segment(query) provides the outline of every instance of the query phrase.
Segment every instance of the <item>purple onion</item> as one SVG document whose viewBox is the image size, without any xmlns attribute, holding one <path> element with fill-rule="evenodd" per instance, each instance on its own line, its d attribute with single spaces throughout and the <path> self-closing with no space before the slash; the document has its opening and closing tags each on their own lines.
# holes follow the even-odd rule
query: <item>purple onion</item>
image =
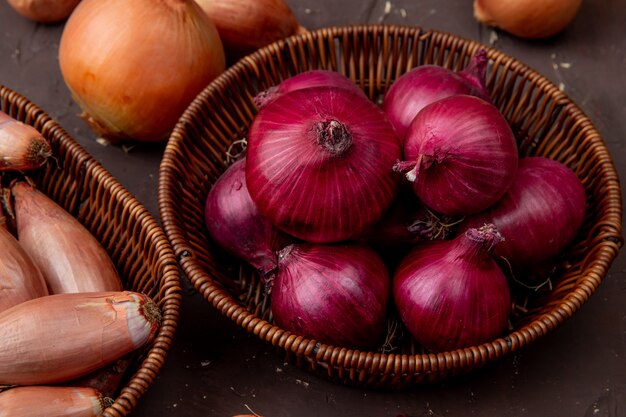
<svg viewBox="0 0 626 417">
<path fill-rule="evenodd" d="M 500 335 L 506 328 L 511 307 L 510 291 L 505 276 L 492 257 L 493 248 L 503 239 L 494 225 L 486 225 L 478 229 L 471 228 L 453 240 L 430 242 L 416 247 L 400 262 L 393 278 L 392 288 L 393 298 L 400 317 L 413 337 L 425 348 L 435 352 L 452 350 L 476 345 L 492 340 Z"/>
<path fill-rule="evenodd" d="M 338 72 L 327 70 L 311 70 L 296 75 L 286 79 L 276 86 L 272 86 L 256 95 L 254 101 L 257 107 L 261 108 L 273 101 L 278 97 L 289 92 L 312 87 L 328 86 L 340 88 L 345 88 L 359 93 L 364 95 L 363 91 L 349 78 Z"/>
<path fill-rule="evenodd" d="M 207 229 L 215 242 L 230 253 L 247 262 L 265 275 L 277 267 L 277 252 L 294 240 L 278 230 L 261 214 L 249 195 L 245 179 L 245 169 L 246 159 L 242 158 L 231 165 L 226 170 L 218 179 L 209 192 L 205 204 L 205 218 Z"/>
<path fill-rule="evenodd" d="M 284 94 L 263 108 L 254 119 L 249 132 L 247 153 L 246 178 L 250 195 L 262 213 L 277 227 L 291 235 L 312 242 L 336 242 L 356 236 L 380 219 L 396 195 L 398 182 L 391 168 L 401 155 L 401 148 L 398 138 L 380 110 L 364 96 L 350 90 L 331 87 L 314 87 Z"/>
<path fill-rule="evenodd" d="M 576 236 L 584 220 L 586 204 L 586 195 L 583 185 L 574 172 L 559 162 L 543 157 L 520 158 L 518 171 L 514 182 L 507 192 L 495 205 L 484 211 L 467 218 L 460 228 L 460 231 L 486 223 L 494 223 L 506 239 L 495 251 L 495 256 L 506 259 L 513 268 L 523 270 L 535 269 L 543 263 L 551 261 L 563 252 Z"/>
<path fill-rule="evenodd" d="M 278 269 L 271 295 L 271 308 L 274 319 L 278 326 L 293 333 L 331 345 L 354 348 L 367 348 L 377 345 L 386 329 L 386 318 L 390 287 L 390 280 L 384 263 L 374 251 L 366 246 L 355 244 L 338 244 L 334 245 L 312 244 L 295 244 L 287 247 L 280 252 Z"/>
<path fill-rule="evenodd" d="M 462 71 L 454 72 L 440 66 L 432 65 L 423 65 L 415 68 L 398 78 L 392 85 L 384 97 L 383 109 L 393 127 L 400 138 L 404 139 L 408 126 L 421 109 L 430 104 L 443 98 L 455 95 L 473 95 L 490 102 L 490 95 L 485 85 L 486 70 L 488 59 L 485 50 L 480 49 L 471 59 L 467 67 Z"/>
<path fill-rule="evenodd" d="M 425 205 L 438 212 L 449 215 L 467 215 L 481 211 L 493 204 L 506 192 L 514 180 L 518 162 L 518 151 L 516 141 L 511 129 L 504 117 L 494 105 L 473 96 L 458 95 L 442 99 L 425 107 L 415 118 L 408 129 L 404 147 L 404 158 L 407 160 L 396 165 L 396 169 L 408 171 L 406 177 L 412 182 L 415 193 L 423 201 Z"/>
</svg>

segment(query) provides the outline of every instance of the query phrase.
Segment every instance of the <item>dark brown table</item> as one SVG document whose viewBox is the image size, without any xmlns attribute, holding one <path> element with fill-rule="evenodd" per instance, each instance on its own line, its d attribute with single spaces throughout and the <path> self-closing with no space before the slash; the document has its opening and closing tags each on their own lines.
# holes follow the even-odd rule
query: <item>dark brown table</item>
<svg viewBox="0 0 626 417">
<path fill-rule="evenodd" d="M 215 312 L 186 282 L 181 318 L 174 345 L 158 378 L 135 410 L 133 416 L 221 417 L 253 412 L 267 417 L 360 416 L 489 416 L 614 417 L 626 415 L 626 253 L 622 252 L 599 289 L 583 307 L 560 328 L 518 354 L 472 374 L 434 386 L 426 386 L 403 392 L 384 392 L 344 387 L 325 381 L 283 362 L 270 346 L 264 345 Z M 584 1 L 576 20 L 560 36 L 544 41 L 525 41 L 480 25 L 473 19 L 471 0 L 393 0 L 386 15 L 384 1 L 342 0 L 289 0 L 290 4 L 302 24 L 308 28 L 357 23 L 392 23 L 416 25 L 445 31 L 489 44 L 529 65 L 565 90 L 592 120 L 610 149 L 621 178 L 626 178 L 626 27 L 626 0 Z M 55 119 L 86 149 L 92 154 L 158 218 L 157 194 L 158 170 L 164 144 L 125 147 L 101 145 L 78 116 L 80 110 L 72 101 L 60 75 L 57 56 L 63 25 L 39 25 L 17 16 L 4 1 L 0 1 L 0 82 L 33 100 Z"/>
</svg>

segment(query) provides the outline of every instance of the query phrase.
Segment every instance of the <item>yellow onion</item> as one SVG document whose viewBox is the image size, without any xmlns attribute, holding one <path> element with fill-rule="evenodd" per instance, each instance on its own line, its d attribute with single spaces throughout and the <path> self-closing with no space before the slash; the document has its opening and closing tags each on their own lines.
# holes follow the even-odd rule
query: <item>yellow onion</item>
<svg viewBox="0 0 626 417">
<path fill-rule="evenodd" d="M 531 0 L 474 0 L 474 16 L 480 22 L 488 25 L 497 27 L 514 35 L 524 38 L 537 39 L 550 37 L 562 31 L 574 18 L 581 4 L 581 0 L 543 0 L 539 1 Z"/>
<path fill-rule="evenodd" d="M 25 386 L 10 389 L 0 393 L 0 417 L 96 417 L 101 415 L 105 408 L 112 404 L 112 399 L 104 397 L 96 390 L 92 388 L 82 387 L 36 386 Z"/>
<path fill-rule="evenodd" d="M 74 99 L 83 111 L 83 117 L 95 132 L 112 141 L 124 139 L 152 142 L 165 140 L 183 112 L 197 94 L 225 68 L 224 51 L 215 26 L 193 0 L 83 0 L 65 24 L 59 48 L 59 59 L 62 76 Z"/>
<path fill-rule="evenodd" d="M 80 0 L 7 0 L 14 10 L 25 17 L 36 22 L 43 23 L 54 23 L 62 21 L 68 18 Z"/>
<path fill-rule="evenodd" d="M 11 191 L 14 198 L 14 208 L 16 219 L 18 240 L 20 244 L 43 273 L 50 293 L 54 294 L 78 292 L 109 291 L 118 291 L 122 289 L 122 284 L 111 258 L 99 242 L 80 222 L 52 200 L 33 186 L 25 182 L 15 182 L 12 186 Z"/>
<path fill-rule="evenodd" d="M 126 292 L 101 292 L 49 295 L 24 302 L 0 313 L 0 385 L 39 385 L 56 383 L 74 379 L 100 368 L 143 346 L 152 340 L 160 324 L 160 311 L 154 302 L 144 293 Z"/>
<path fill-rule="evenodd" d="M 228 55 L 245 54 L 276 41 L 303 31 L 291 9 L 284 0 L 196 0 L 207 15 L 215 24 Z"/>
<path fill-rule="evenodd" d="M 0 172 L 9 170 L 18 171 L 36 168 L 42 165 L 52 153 L 48 142 L 36 129 L 31 126 L 18 121 L 14 119 L 0 110 Z"/>
<path fill-rule="evenodd" d="M 0 204 L 0 312 L 20 303 L 24 301 L 49 294 L 43 276 L 37 267 L 15 238 L 6 227 L 4 216 Z"/>
</svg>

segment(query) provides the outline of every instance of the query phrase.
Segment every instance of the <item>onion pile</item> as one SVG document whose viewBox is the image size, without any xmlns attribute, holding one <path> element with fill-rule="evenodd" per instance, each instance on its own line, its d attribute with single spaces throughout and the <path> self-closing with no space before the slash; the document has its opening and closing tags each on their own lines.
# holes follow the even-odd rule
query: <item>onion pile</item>
<svg viewBox="0 0 626 417">
<path fill-rule="evenodd" d="M 254 97 L 260 110 L 250 126 L 246 156 L 227 169 L 207 194 L 206 216 L 207 228 L 214 241 L 256 269 L 265 280 L 273 321 L 284 330 L 323 343 L 353 349 L 384 348 L 387 320 L 398 316 L 411 337 L 427 352 L 447 351 L 482 344 L 503 335 L 507 328 L 512 307 L 511 267 L 519 274 L 542 269 L 546 263 L 556 263 L 572 243 L 584 221 L 586 199 L 583 185 L 574 172 L 559 162 L 541 157 L 519 158 L 517 141 L 505 117 L 491 102 L 484 82 L 487 63 L 486 51 L 478 51 L 464 71 L 454 72 L 435 66 L 420 66 L 393 83 L 379 110 L 346 76 L 326 71 L 311 71 L 289 78 Z M 227 216 L 210 201 L 221 201 L 231 208 Z M 292 239 L 275 240 L 277 231 Z M 264 264 L 250 255 L 261 252 Z"/>
<path fill-rule="evenodd" d="M 143 347 L 153 340 L 160 326 L 161 311 L 149 296 L 140 292 L 125 291 L 112 259 L 93 234 L 66 210 L 37 188 L 21 171 L 38 168 L 48 156 L 54 157 L 47 142 L 38 131 L 1 113 L 0 122 L 0 161 L 4 159 L 0 211 L 0 416 L 33 416 L 51 413 L 55 415 L 98 416 L 112 403 L 111 397 L 116 395 L 125 370 Z M 27 156 L 46 156 L 36 163 Z"/>
</svg>

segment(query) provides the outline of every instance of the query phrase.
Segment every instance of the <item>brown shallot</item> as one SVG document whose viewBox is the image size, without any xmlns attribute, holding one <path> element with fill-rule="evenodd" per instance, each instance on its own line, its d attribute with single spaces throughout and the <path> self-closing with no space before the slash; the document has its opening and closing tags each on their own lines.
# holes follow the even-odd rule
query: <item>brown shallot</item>
<svg viewBox="0 0 626 417">
<path fill-rule="evenodd" d="M 118 291 L 122 289 L 122 285 L 111 258 L 99 242 L 79 221 L 46 195 L 27 182 L 20 181 L 12 183 L 11 190 L 14 199 L 14 208 L 17 226 L 17 234 L 19 242 L 43 273 L 50 293 L 54 294 L 76 292 L 109 291 Z"/>
<path fill-rule="evenodd" d="M 96 417 L 101 415 L 105 408 L 112 404 L 112 399 L 104 397 L 96 390 L 92 388 L 76 387 L 44 386 L 25 386 L 23 387 L 16 387 L 0 393 L 0 417 Z"/>
<path fill-rule="evenodd" d="M 115 292 L 81 293 L 50 295 L 24 302 L 0 313 L 0 385 L 36 385 L 51 384 L 71 380 L 100 368 L 145 345 L 153 339 L 160 324 L 160 309 L 146 294 L 134 292 Z"/>
<path fill-rule="evenodd" d="M 6 227 L 6 218 L 4 217 L 1 205 L 0 206 L 0 312 L 24 301 L 49 294 L 43 276 L 40 271 L 13 235 Z"/>
<path fill-rule="evenodd" d="M 0 171 L 19 171 L 37 168 L 43 165 L 52 154 L 50 146 L 47 140 L 34 127 L 16 120 L 4 112 L 0 111 Z"/>
</svg>

